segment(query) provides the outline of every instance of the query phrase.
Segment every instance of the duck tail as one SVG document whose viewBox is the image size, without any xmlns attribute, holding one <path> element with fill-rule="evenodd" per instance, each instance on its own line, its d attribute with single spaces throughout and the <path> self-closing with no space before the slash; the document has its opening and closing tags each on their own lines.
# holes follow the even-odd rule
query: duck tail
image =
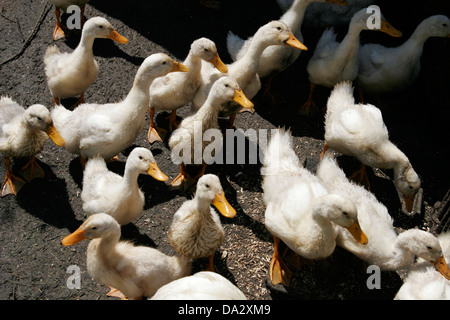
<svg viewBox="0 0 450 320">
<path fill-rule="evenodd" d="M 47 48 L 44 55 L 44 61 L 46 64 L 48 63 L 50 58 L 56 54 L 59 54 L 60 52 L 59 48 L 55 45 L 52 45 Z"/>
<path fill-rule="evenodd" d="M 237 61 L 240 51 L 241 50 L 243 49 L 245 42 L 244 40 L 235 34 L 231 31 L 229 31 L 227 37 L 227 49 L 233 61 Z"/>
<path fill-rule="evenodd" d="M 292 140 L 291 131 L 280 128 L 272 136 L 265 152 L 263 166 L 261 170 L 261 175 L 274 175 L 298 172 L 298 170 L 301 166 L 298 157 L 292 147 Z"/>
<path fill-rule="evenodd" d="M 342 182 L 348 181 L 344 171 L 340 168 L 335 157 L 332 150 L 328 150 L 321 159 L 317 167 L 316 176 L 321 180 L 324 185 L 336 185 L 337 182 L 341 183 Z"/>
<path fill-rule="evenodd" d="M 84 174 L 86 175 L 90 173 L 90 171 L 92 171 L 98 174 L 103 172 L 107 172 L 109 171 L 107 167 L 106 163 L 103 157 L 99 155 L 95 155 L 95 156 L 90 157 L 86 163 L 86 165 L 84 170 Z"/>
<path fill-rule="evenodd" d="M 355 104 L 355 100 L 353 94 L 353 87 L 351 81 L 343 81 L 337 84 L 336 84 L 331 93 L 328 99 L 327 104 L 327 110 L 332 110 L 338 107 L 345 105 Z"/>
</svg>

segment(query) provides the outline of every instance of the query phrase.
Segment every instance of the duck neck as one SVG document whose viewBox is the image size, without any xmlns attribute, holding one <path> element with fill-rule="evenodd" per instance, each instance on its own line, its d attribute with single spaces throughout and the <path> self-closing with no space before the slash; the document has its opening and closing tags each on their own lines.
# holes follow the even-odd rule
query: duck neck
<svg viewBox="0 0 450 320">
<path fill-rule="evenodd" d="M 132 168 L 127 164 L 126 163 L 125 168 L 124 174 L 123 176 L 122 183 L 126 185 L 128 190 L 129 189 L 133 190 L 139 189 L 138 183 L 137 181 L 139 176 L 139 172 L 133 168 Z"/>
<path fill-rule="evenodd" d="M 359 49 L 360 35 L 362 28 L 357 24 L 350 24 L 348 31 L 346 35 L 339 46 L 338 50 L 349 57 L 356 57 L 358 53 Z"/>
<path fill-rule="evenodd" d="M 141 115 L 145 115 L 145 113 L 149 104 L 150 97 L 149 93 L 149 89 L 152 82 L 153 78 L 145 75 L 144 73 L 145 71 L 140 68 L 137 73 L 135 77 L 133 85 L 131 89 L 125 99 L 125 103 L 132 106 L 136 109 L 137 113 Z"/>
<path fill-rule="evenodd" d="M 305 12 L 308 6 L 312 2 L 309 0 L 294 0 L 294 1 L 290 8 L 283 14 L 279 20 L 285 23 L 292 31 L 296 36 L 300 33 L 300 28 L 302 24 L 304 18 Z"/>
<path fill-rule="evenodd" d="M 210 211 L 210 202 L 206 200 L 199 197 L 200 196 L 195 196 L 194 199 L 196 206 L 197 209 L 200 214 L 205 216 L 209 215 Z"/>
<path fill-rule="evenodd" d="M 235 78 L 241 88 L 246 86 L 249 80 L 253 78 L 258 69 L 260 58 L 263 52 L 270 44 L 265 41 L 258 39 L 258 34 L 253 37 L 253 38 L 249 47 L 247 51 L 243 57 L 232 64 L 229 69 L 229 75 Z M 241 77 L 234 77 L 235 72 L 244 75 Z"/>
<path fill-rule="evenodd" d="M 93 45 L 95 38 L 96 37 L 86 35 L 83 31 L 80 41 L 78 45 L 74 51 L 76 56 L 83 57 L 93 58 Z"/>
<path fill-rule="evenodd" d="M 423 50 L 424 45 L 426 41 L 430 36 L 426 27 L 423 22 L 419 24 L 413 33 L 408 40 L 403 43 L 400 47 L 402 49 L 402 53 L 405 55 L 410 54 L 408 55 L 414 56 L 418 59 L 421 57 Z"/>
<path fill-rule="evenodd" d="M 405 154 L 396 146 L 392 142 L 388 141 L 380 146 L 380 148 L 375 152 L 381 155 L 378 157 L 383 159 L 383 163 L 379 164 L 379 168 L 385 168 L 390 169 L 391 167 L 394 171 L 394 175 L 397 176 L 402 172 L 403 172 L 405 167 L 409 166 L 409 161 Z"/>
<path fill-rule="evenodd" d="M 217 98 L 213 94 L 209 94 L 208 97 L 205 102 L 200 109 L 196 112 L 196 117 L 203 122 L 202 124 L 202 128 L 206 127 L 203 125 L 214 123 L 212 122 L 217 121 L 221 105 Z"/>
<path fill-rule="evenodd" d="M 112 256 L 111 255 L 120 239 L 120 227 L 121 226 L 117 225 L 117 228 L 111 231 L 111 232 L 99 239 L 95 239 L 91 242 L 97 241 L 97 250 L 96 254 L 97 254 L 102 257 Z"/>
<path fill-rule="evenodd" d="M 191 53 L 190 52 L 184 61 L 183 60 L 183 65 L 187 66 L 190 70 L 185 74 L 187 75 L 191 78 L 195 77 L 199 77 L 201 73 L 201 69 L 202 63 L 201 58 L 200 58 L 196 56 Z"/>
</svg>

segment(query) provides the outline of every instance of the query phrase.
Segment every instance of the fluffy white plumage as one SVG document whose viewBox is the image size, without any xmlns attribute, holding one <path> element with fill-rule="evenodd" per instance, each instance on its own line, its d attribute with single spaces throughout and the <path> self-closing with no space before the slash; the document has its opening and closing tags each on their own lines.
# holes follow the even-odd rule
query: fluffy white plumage
<svg viewBox="0 0 450 320">
<path fill-rule="evenodd" d="M 346 198 L 335 194 L 329 193 L 319 179 L 300 164 L 297 156 L 292 148 L 291 134 L 280 129 L 271 139 L 267 148 L 262 169 L 263 181 L 264 201 L 267 207 L 265 213 L 265 224 L 268 230 L 275 236 L 279 238 L 292 250 L 301 256 L 308 259 L 322 259 L 328 257 L 334 250 L 336 244 L 337 230 L 336 225 L 341 225 L 345 227 L 349 227 L 358 221 L 356 208 L 352 202 Z"/>
<path fill-rule="evenodd" d="M 84 212 L 90 215 L 103 212 L 107 213 L 114 217 L 121 226 L 130 223 L 140 215 L 144 207 L 145 201 L 144 194 L 140 188 L 137 181 L 140 174 L 149 174 L 158 180 L 165 181 L 169 178 L 160 171 L 150 150 L 138 147 L 132 150 L 127 159 L 123 176 L 108 170 L 106 163 L 103 157 L 97 156 L 89 159 L 83 172 L 83 186 L 81 194 Z"/>
<path fill-rule="evenodd" d="M 86 91 L 97 78 L 99 71 L 98 64 L 94 58 L 93 49 L 92 49 L 95 38 L 108 38 L 113 39 L 121 43 L 126 43 L 128 40 L 116 32 L 111 24 L 105 19 L 101 17 L 95 17 L 90 19 L 84 24 L 80 41 L 77 47 L 71 52 L 61 52 L 55 44 L 47 48 L 44 57 L 45 70 L 48 86 L 52 95 L 57 103 L 59 98 L 67 98 L 81 96 Z"/>
<path fill-rule="evenodd" d="M 219 211 L 222 215 L 231 218 L 237 213 L 229 204 L 226 199 L 219 178 L 215 175 L 211 174 L 207 174 L 198 179 L 196 192 L 194 198 L 183 203 L 174 215 L 169 232 L 169 241 L 173 248 L 180 254 L 194 259 L 210 257 L 210 263 L 209 267 L 212 271 L 212 261 L 214 253 L 221 245 L 225 238 L 225 232 L 220 221 L 219 216 L 211 206 L 212 203 Z"/>
<path fill-rule="evenodd" d="M 361 46 L 359 56 L 359 71 L 355 83 L 367 93 L 380 93 L 400 90 L 405 88 L 418 78 L 421 68 L 421 57 L 426 40 L 431 37 L 450 37 L 450 20 L 447 16 L 441 15 L 435 15 L 423 20 L 417 27 L 408 40 L 398 47 L 386 47 L 380 44 L 369 43 Z"/>
<path fill-rule="evenodd" d="M 191 262 L 187 258 L 180 256 L 168 256 L 153 248 L 142 246 L 137 246 L 125 241 L 119 241 L 121 234 L 119 225 L 113 217 L 104 213 L 99 213 L 89 217 L 76 231 L 62 240 L 63 245 L 69 246 L 85 239 L 91 240 L 87 249 L 87 269 L 90 276 L 98 283 L 116 289 L 127 298 L 140 298 L 153 296 L 160 287 L 182 277 L 189 275 L 191 268 Z"/>
<path fill-rule="evenodd" d="M 145 115 L 149 102 L 149 89 L 153 80 L 170 72 L 178 69 L 178 64 L 167 55 L 162 53 L 157 53 L 146 58 L 137 71 L 133 85 L 125 99 L 116 103 L 98 104 L 94 103 L 82 104 L 72 111 L 58 105 L 53 107 L 51 113 L 56 127 L 66 142 L 65 149 L 70 152 L 87 158 L 99 155 L 106 159 L 112 158 L 131 145 L 142 131 L 145 124 Z"/>
<path fill-rule="evenodd" d="M 294 39 L 290 29 L 286 24 L 280 21 L 272 21 L 258 29 L 254 36 L 248 49 L 245 54 L 239 59 L 232 63 L 227 65 L 228 69 L 228 74 L 222 74 L 213 70 L 211 65 L 202 67 L 202 78 L 203 83 L 196 94 L 192 104 L 192 108 L 195 112 L 203 105 L 214 82 L 219 78 L 227 75 L 235 79 L 248 99 L 252 99 L 261 88 L 261 84 L 258 72 L 257 74 L 261 55 L 268 46 L 275 45 L 287 45 L 291 43 L 299 49 L 301 48 L 306 49 L 296 38 Z M 237 112 L 241 107 L 235 103 L 225 103 L 222 107 L 220 116 L 226 117 Z M 290 43 L 289 39 L 293 40 Z"/>
<path fill-rule="evenodd" d="M 450 282 L 439 272 L 435 268 L 431 263 L 421 258 L 419 258 L 409 270 L 403 284 L 397 293 L 394 299 L 397 300 L 450 300 Z M 448 231 L 439 235 L 438 239 L 443 250 L 446 261 L 450 261 L 450 232 Z"/>
<path fill-rule="evenodd" d="M 393 220 L 385 206 L 370 192 L 363 187 L 348 180 L 344 172 L 337 164 L 335 159 L 327 152 L 321 160 L 317 169 L 317 176 L 330 193 L 334 193 L 350 199 L 355 205 L 358 211 L 358 219 L 362 229 L 369 239 L 368 244 L 362 245 L 355 240 L 347 230 L 339 227 L 339 234 L 337 238 L 337 244 L 369 264 L 377 265 L 380 269 L 397 271 L 412 264 L 416 255 L 431 261 L 437 260 L 442 252 L 438 239 L 430 233 L 417 229 L 410 229 L 398 234 L 393 225 Z"/>
<path fill-rule="evenodd" d="M 182 278 L 174 281 L 160 288 L 150 300 L 247 300 L 247 299 L 244 293 L 227 279 L 218 273 L 207 271 L 201 271 L 191 276 Z"/>
<path fill-rule="evenodd" d="M 373 105 L 367 104 L 356 104 L 353 95 L 353 90 L 351 82 L 347 81 L 336 84 L 327 102 L 327 112 L 325 116 L 325 142 L 328 147 L 342 154 L 355 157 L 362 163 L 371 167 L 385 169 L 393 169 L 394 173 L 394 183 L 398 190 L 405 196 L 409 198 L 413 198 L 420 188 L 421 181 L 406 155 L 396 146 L 390 141 L 388 131 L 384 123 L 381 111 Z"/>
</svg>

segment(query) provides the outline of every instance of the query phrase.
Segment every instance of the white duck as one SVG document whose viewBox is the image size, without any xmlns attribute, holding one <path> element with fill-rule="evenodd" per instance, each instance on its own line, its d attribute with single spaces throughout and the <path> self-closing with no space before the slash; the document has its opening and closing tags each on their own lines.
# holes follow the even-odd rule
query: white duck
<svg viewBox="0 0 450 320">
<path fill-rule="evenodd" d="M 266 205 L 265 218 L 265 224 L 267 228 L 274 236 L 274 251 L 269 271 L 270 279 L 274 285 L 280 283 L 287 286 L 290 282 L 291 271 L 283 261 L 283 256 L 278 248 L 281 241 L 297 254 L 306 259 L 323 259 L 329 257 L 334 251 L 338 234 L 337 225 L 348 228 L 357 241 L 364 245 L 368 240 L 358 223 L 358 213 L 354 204 L 347 198 L 328 192 L 316 176 L 311 173 L 299 163 L 299 159 L 292 148 L 292 138 L 289 132 L 279 129 L 272 137 L 265 152 L 264 163 L 261 173 L 263 177 L 263 198 Z"/>
<path fill-rule="evenodd" d="M 56 23 L 53 34 L 53 40 L 57 40 L 65 37 L 64 27 L 61 22 L 61 11 L 67 12 L 68 7 L 72 5 L 77 5 L 80 9 L 80 19 L 83 20 L 85 8 L 85 6 L 90 0 L 49 0 L 49 2 L 53 4 L 55 8 Z"/>
<path fill-rule="evenodd" d="M 450 281 L 448 280 L 449 276 L 443 276 L 429 261 L 419 258 L 409 270 L 403 284 L 394 298 L 396 300 L 450 300 Z M 448 231 L 437 236 L 443 250 L 444 256 L 447 261 L 450 261 L 450 232 Z"/>
<path fill-rule="evenodd" d="M 30 158 L 29 162 L 21 169 L 20 175 L 28 181 L 38 177 L 43 177 L 44 173 L 42 169 L 36 161 L 35 155 L 42 151 L 49 136 L 55 144 L 60 146 L 64 146 L 64 141 L 57 131 L 54 127 L 50 113 L 47 107 L 39 104 L 31 105 L 26 109 L 10 98 L 3 96 L 0 99 L 0 148 L 6 168 L 6 173 L 4 181 L 1 187 L 1 197 L 11 194 L 16 194 L 26 181 L 20 177 L 14 175 L 11 169 L 11 158 Z"/>
<path fill-rule="evenodd" d="M 421 63 L 420 61 L 426 40 L 431 37 L 450 37 L 450 20 L 447 16 L 441 15 L 435 15 L 424 20 L 419 24 L 410 38 L 401 45 L 397 47 L 389 48 L 382 45 L 372 43 L 363 45 L 360 49 L 359 60 L 360 67 L 358 75 L 355 82 L 364 92 L 371 93 L 378 93 L 389 92 L 404 89 L 418 78 L 421 68 Z"/>
<path fill-rule="evenodd" d="M 209 262 L 207 270 L 214 271 L 213 261 L 214 259 L 214 254 L 220 247 L 225 238 L 225 232 L 223 228 L 218 215 L 210 205 L 214 205 L 222 215 L 228 218 L 232 218 L 236 215 L 236 211 L 228 202 L 226 198 L 219 179 L 216 175 L 210 174 L 206 174 L 198 180 L 197 187 L 194 198 L 183 203 L 174 215 L 170 228 L 168 238 L 171 245 L 176 250 L 178 254 L 194 259 L 204 258 L 209 257 Z"/>
<path fill-rule="evenodd" d="M 191 263 L 187 258 L 180 256 L 168 256 L 154 248 L 142 246 L 136 246 L 126 241 L 119 241 L 121 234 L 120 226 L 113 217 L 105 213 L 98 213 L 87 218 L 85 222 L 75 231 L 62 240 L 63 246 L 70 246 L 86 239 L 91 240 L 87 249 L 87 269 L 90 276 L 100 284 L 108 286 L 112 289 L 107 295 L 136 299 L 153 296 L 160 287 L 182 277 L 190 275 Z"/>
<path fill-rule="evenodd" d="M 60 98 L 67 98 L 79 96 L 77 104 L 84 103 L 84 93 L 97 78 L 99 71 L 98 64 L 94 58 L 93 49 L 93 43 L 96 38 L 109 38 L 121 43 L 128 43 L 127 39 L 119 34 L 107 20 L 101 17 L 95 17 L 88 20 L 84 25 L 80 41 L 77 47 L 71 53 L 65 52 L 61 52 L 55 44 L 47 48 L 44 57 L 45 70 L 48 86 L 52 95 L 55 104 L 60 104 Z"/>
<path fill-rule="evenodd" d="M 169 129 L 171 132 L 178 124 L 176 121 L 176 109 L 181 107 L 191 102 L 201 83 L 201 76 L 202 60 L 212 64 L 218 70 L 224 74 L 229 70 L 219 57 L 215 43 L 207 38 L 201 38 L 194 41 L 191 45 L 189 53 L 182 63 L 189 68 L 189 72 L 179 73 L 172 73 L 154 80 L 150 88 L 150 126 L 148 134 L 148 139 L 150 143 L 162 140 L 157 131 L 164 130 L 156 127 L 153 119 L 155 110 L 160 110 L 171 111 Z"/>
<path fill-rule="evenodd" d="M 334 158 L 328 151 L 320 162 L 317 169 L 317 175 L 328 191 L 350 199 L 356 205 L 358 212 L 358 218 L 360 225 L 370 240 L 367 245 L 362 245 L 353 239 L 351 234 L 341 227 L 337 241 L 338 246 L 342 247 L 370 265 L 376 265 L 382 270 L 397 271 L 413 264 L 415 255 L 433 263 L 436 268 L 448 278 L 450 273 L 444 259 L 439 241 L 435 236 L 428 232 L 417 229 L 410 229 L 398 234 L 393 225 L 393 220 L 386 207 L 370 192 L 363 187 L 348 180 L 343 170 L 338 166 Z"/>
<path fill-rule="evenodd" d="M 260 62 L 260 58 L 265 49 L 272 45 L 280 45 L 293 47 L 302 50 L 308 49 L 292 34 L 289 28 L 284 22 L 278 21 L 272 21 L 258 29 L 254 36 L 248 49 L 245 54 L 239 59 L 232 63 L 227 65 L 228 69 L 228 75 L 236 80 L 246 96 L 251 100 L 261 88 L 261 82 L 257 72 Z M 203 83 L 194 97 L 191 108 L 196 111 L 203 105 L 214 82 L 220 77 L 226 76 L 215 71 L 210 67 L 202 67 L 202 78 Z M 232 128 L 236 114 L 241 108 L 237 103 L 229 102 L 222 105 L 220 117 L 230 117 L 230 122 L 229 127 Z"/>
<path fill-rule="evenodd" d="M 393 27 L 384 19 L 381 20 L 381 29 L 369 29 L 368 21 L 373 12 L 364 8 L 356 13 L 352 18 L 349 25 L 348 32 L 341 42 L 336 42 L 336 35 L 333 28 L 329 28 L 324 31 L 318 42 L 315 50 L 307 65 L 307 71 L 309 75 L 310 87 L 309 97 L 304 105 L 300 108 L 300 113 L 307 114 L 311 111 L 311 107 L 315 107 L 312 97 L 315 86 L 318 85 L 331 88 L 339 82 L 344 81 L 354 81 L 358 75 L 359 61 L 358 55 L 360 46 L 359 37 L 362 30 L 370 30 L 381 31 L 397 38 L 403 34 Z"/>
<path fill-rule="evenodd" d="M 253 104 L 248 100 L 240 88 L 236 80 L 230 77 L 223 77 L 216 81 L 209 92 L 208 98 L 197 112 L 183 119 L 179 126 L 172 134 L 169 141 L 173 162 L 180 165 L 180 174 L 175 178 L 171 184 L 173 187 L 183 185 L 189 177 L 185 165 L 202 165 L 202 171 L 198 176 L 202 175 L 206 169 L 206 165 L 212 163 L 216 154 L 222 147 L 222 135 L 218 121 L 218 116 L 221 106 L 228 101 L 233 101 L 245 108 L 252 108 Z M 214 132 L 210 129 L 216 130 L 215 139 L 206 139 L 204 135 L 209 129 L 209 133 Z M 207 147 L 212 148 L 209 153 L 204 151 Z M 200 160 L 196 155 L 200 153 Z M 200 144 L 196 143 L 200 139 Z"/>
<path fill-rule="evenodd" d="M 397 189 L 404 196 L 405 208 L 409 213 L 412 209 L 415 195 L 419 191 L 421 183 L 420 178 L 414 170 L 407 156 L 396 146 L 390 141 L 388 131 L 383 121 L 382 114 L 378 108 L 369 104 L 355 104 L 351 82 L 346 81 L 337 84 L 332 91 L 327 103 L 327 111 L 325 117 L 325 149 L 330 148 L 344 155 L 355 157 L 363 164 L 362 168 L 353 175 L 360 173 L 360 182 L 364 177 L 368 183 L 365 169 L 365 165 L 375 168 L 386 169 L 393 169 L 394 176 L 393 181 Z"/>
<path fill-rule="evenodd" d="M 296 48 L 274 45 L 266 48 L 261 55 L 257 73 L 260 78 L 271 76 L 285 69 L 295 62 L 301 53 L 301 50 L 297 50 Z M 301 42 L 303 42 L 301 27 L 305 12 L 308 6 L 314 2 L 327 2 L 342 5 L 346 5 L 346 0 L 294 0 L 287 11 L 281 16 L 279 20 L 285 23 L 290 29 L 295 37 Z M 244 55 L 251 43 L 253 36 L 245 40 L 230 31 L 227 37 L 227 48 L 230 55 L 234 61 L 238 60 Z"/>
<path fill-rule="evenodd" d="M 85 169 L 83 173 L 83 186 L 81 194 L 81 198 L 83 203 L 83 211 L 89 215 L 102 212 L 108 213 L 116 219 L 121 226 L 130 223 L 141 214 L 145 203 L 144 193 L 141 191 L 137 181 L 140 174 L 147 174 L 159 181 L 167 181 L 168 177 L 159 169 L 151 151 L 145 148 L 136 147 L 132 150 L 127 159 L 123 176 L 108 170 L 105 160 L 99 156 L 91 158 L 87 161 Z"/>
<path fill-rule="evenodd" d="M 307 8 L 303 22 L 303 25 L 314 28 L 319 29 L 326 27 L 342 25 L 347 25 L 356 12 L 373 4 L 375 0 L 346 0 L 347 4 L 346 6 L 330 6 L 322 2 L 317 2 L 313 3 Z M 277 0 L 277 3 L 282 11 L 285 12 L 290 8 L 294 0 Z"/>
<path fill-rule="evenodd" d="M 245 294 L 236 286 L 228 280 L 228 279 L 217 273 L 208 271 L 200 271 L 191 276 L 181 278 L 161 287 L 152 297 L 151 300 L 247 300 Z"/>
<path fill-rule="evenodd" d="M 67 151 L 81 156 L 81 160 L 98 155 L 106 159 L 112 158 L 131 145 L 142 131 L 145 125 L 145 116 L 149 102 L 149 88 L 154 79 L 173 71 L 182 71 L 188 68 L 172 60 L 167 54 L 157 53 L 146 58 L 139 68 L 135 77 L 133 85 L 128 94 L 121 102 L 102 104 L 91 103 L 78 106 L 75 110 L 71 111 L 59 105 L 54 106 L 51 112 L 55 126 L 66 142 L 65 147 Z"/>
</svg>

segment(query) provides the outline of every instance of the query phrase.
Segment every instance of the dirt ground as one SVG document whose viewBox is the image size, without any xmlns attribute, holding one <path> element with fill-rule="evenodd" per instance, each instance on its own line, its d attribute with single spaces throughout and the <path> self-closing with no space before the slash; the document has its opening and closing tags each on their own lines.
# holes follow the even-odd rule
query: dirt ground
<svg viewBox="0 0 450 320">
<path fill-rule="evenodd" d="M 37 157 L 47 176 L 27 184 L 17 196 L 8 196 L 0 200 L 0 300 L 80 300 L 114 299 L 106 296 L 107 287 L 96 284 L 87 274 L 85 260 L 87 241 L 68 248 L 61 245 L 61 240 L 79 226 L 85 219 L 81 204 L 82 171 L 77 157 L 48 141 L 44 149 Z M 85 101 L 103 103 L 119 100 L 127 94 L 140 63 L 150 54 L 163 51 L 183 61 L 193 40 L 205 36 L 216 42 L 222 60 L 227 63 L 231 61 L 225 46 L 226 33 L 230 30 L 244 37 L 251 35 L 262 25 L 282 15 L 275 1 L 226 1 L 221 10 L 206 9 L 195 0 L 181 1 L 172 0 L 156 1 L 136 0 L 128 2 L 92 0 L 86 7 L 85 17 L 103 16 L 107 18 L 118 32 L 129 39 L 129 44 L 118 44 L 108 40 L 95 40 L 94 52 L 100 67 L 99 77 L 85 94 Z M 400 286 L 402 273 L 382 272 L 381 289 L 369 290 L 366 285 L 368 275 L 363 263 L 338 247 L 329 263 L 306 266 L 296 273 L 290 287 L 272 286 L 267 283 L 267 272 L 273 249 L 273 238 L 264 225 L 264 205 L 262 198 L 260 168 L 259 164 L 212 165 L 207 169 L 220 177 L 228 199 L 238 212 L 234 219 L 221 218 L 227 234 L 225 241 L 215 257 L 216 271 L 233 281 L 250 300 L 313 299 L 333 300 L 350 299 L 392 299 Z M 405 91 L 365 99 L 381 108 L 392 140 L 405 152 L 422 179 L 423 198 L 421 212 L 411 217 L 401 212 L 399 199 L 391 181 L 371 174 L 372 190 L 388 208 L 399 228 L 415 227 L 437 231 L 442 229 L 441 213 L 437 208 L 449 189 L 448 148 L 449 95 L 450 39 L 432 38 L 426 42 L 422 58 L 422 71 L 418 80 Z M 55 20 L 53 9 L 45 0 L 0 0 L 0 62 L 15 58 L 0 65 L 0 95 L 7 95 L 26 107 L 37 102 L 51 107 L 52 98 L 47 87 L 42 58 L 46 48 L 54 43 L 52 36 Z M 297 110 L 307 98 L 309 87 L 305 66 L 322 31 L 305 26 L 303 30 L 305 44 L 310 50 L 302 53 L 298 61 L 287 70 L 276 76 L 273 83 L 274 101 L 260 93 L 254 99 L 256 112 L 238 114 L 234 128 L 274 129 L 280 126 L 292 129 L 296 151 L 309 170 L 315 170 L 323 144 L 323 114 L 307 117 L 297 116 Z M 122 237 L 138 244 L 154 247 L 168 254 L 175 254 L 166 237 L 173 215 L 183 202 L 191 197 L 191 192 L 168 191 L 168 183 L 158 182 L 147 176 L 141 176 L 138 181 L 146 195 L 145 210 L 136 221 L 122 228 Z M 413 5 L 401 0 L 392 5 L 387 1 L 378 2 L 386 18 L 405 34 L 403 38 L 392 38 L 384 34 L 366 31 L 361 34 L 361 42 L 381 42 L 391 47 L 403 43 L 421 20 L 434 14 L 450 14 L 445 0 Z M 127 153 L 135 146 L 150 147 L 160 168 L 172 179 L 178 174 L 178 167 L 171 162 L 167 141 L 150 145 L 146 139 L 147 126 L 135 143 L 120 156 L 120 162 L 110 164 L 110 170 L 122 173 Z M 66 282 L 70 275 L 67 270 L 70 265 L 79 266 L 81 273 L 81 289 L 68 289 Z M 75 32 L 65 39 L 56 42 L 61 51 L 71 51 L 77 44 L 80 36 Z M 330 89 L 317 88 L 314 101 L 320 106 L 325 106 Z M 349 172 L 358 165 L 353 159 L 342 157 L 341 162 Z M 190 111 L 187 105 L 177 112 L 182 119 Z M 163 127 L 166 114 L 160 113 L 156 119 Z M 0 166 L 0 177 L 6 173 L 3 162 Z M 200 261 L 194 265 L 194 271 L 202 269 Z M 337 29 L 342 35 L 346 26 Z M 13 167 L 19 170 L 20 160 Z"/>
</svg>

